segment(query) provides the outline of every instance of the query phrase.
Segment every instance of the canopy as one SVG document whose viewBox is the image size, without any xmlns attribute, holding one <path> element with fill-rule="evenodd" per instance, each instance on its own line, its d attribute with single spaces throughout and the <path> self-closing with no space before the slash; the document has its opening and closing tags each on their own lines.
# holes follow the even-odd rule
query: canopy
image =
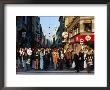
<svg viewBox="0 0 110 90">
<path fill-rule="evenodd" d="M 94 40 L 94 34 L 90 35 L 86 34 L 88 35 L 79 35 L 81 34 L 74 36 L 70 39 L 70 43 L 78 43 L 76 42 L 81 43 L 91 41 L 93 42 Z"/>
</svg>

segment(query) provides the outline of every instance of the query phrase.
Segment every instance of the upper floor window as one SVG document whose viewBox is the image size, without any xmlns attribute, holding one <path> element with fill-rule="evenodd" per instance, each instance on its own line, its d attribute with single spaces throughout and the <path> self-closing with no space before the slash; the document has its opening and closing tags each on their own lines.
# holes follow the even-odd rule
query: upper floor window
<svg viewBox="0 0 110 90">
<path fill-rule="evenodd" d="M 79 23 L 75 25 L 74 30 L 74 34 L 76 34 L 74 35 L 79 34 Z"/>
<path fill-rule="evenodd" d="M 87 31 L 92 31 L 92 22 L 91 21 L 87 23 L 84 23 L 84 30 Z"/>
</svg>

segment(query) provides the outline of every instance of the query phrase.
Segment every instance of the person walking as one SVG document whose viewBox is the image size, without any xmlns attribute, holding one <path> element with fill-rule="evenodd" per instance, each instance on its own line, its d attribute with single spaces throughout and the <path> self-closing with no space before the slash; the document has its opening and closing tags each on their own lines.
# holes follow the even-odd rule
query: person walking
<svg viewBox="0 0 110 90">
<path fill-rule="evenodd" d="M 49 53 L 50 61 L 50 65 L 49 69 L 52 69 L 54 65 L 53 62 L 52 53 L 52 49 L 49 49 Z"/>
<path fill-rule="evenodd" d="M 20 51 L 21 60 L 22 64 L 22 71 L 25 71 L 26 70 L 26 66 L 25 57 L 25 53 L 23 48 L 21 48 Z"/>
<path fill-rule="evenodd" d="M 75 71 L 78 72 L 80 71 L 80 66 L 79 68 L 80 64 L 79 57 L 77 53 L 75 53 L 74 56 L 75 67 Z"/>
<path fill-rule="evenodd" d="M 62 70 L 63 70 L 64 60 L 64 54 L 63 49 L 60 49 L 59 54 L 59 69 Z"/>
<path fill-rule="evenodd" d="M 45 51 L 44 60 L 44 70 L 46 70 L 47 72 L 49 65 L 49 60 L 48 51 Z"/>
<path fill-rule="evenodd" d="M 16 58 L 17 62 L 16 60 L 17 67 L 17 71 L 20 71 L 21 67 L 21 63 L 19 50 L 18 48 L 16 54 Z"/>
<path fill-rule="evenodd" d="M 39 55 L 38 51 L 36 50 L 34 62 L 35 70 L 38 70 L 38 65 L 40 56 Z"/>
<path fill-rule="evenodd" d="M 81 71 L 84 70 L 84 53 L 82 49 L 81 49 L 79 58 L 80 57 L 81 58 L 80 63 L 80 69 Z"/>
<path fill-rule="evenodd" d="M 31 67 L 33 71 L 35 66 L 34 66 L 35 54 L 35 49 L 33 49 L 32 54 L 32 59 L 31 57 L 32 62 L 32 66 Z"/>
<path fill-rule="evenodd" d="M 31 60 L 32 56 L 31 58 L 32 54 L 32 51 L 30 47 L 29 49 L 28 47 L 27 52 L 28 57 L 27 62 L 28 69 L 29 71 L 32 66 L 32 58 Z"/>
<path fill-rule="evenodd" d="M 92 58 L 89 52 L 86 56 L 87 69 L 87 72 L 90 73 L 91 71 L 91 66 L 93 65 Z"/>
<path fill-rule="evenodd" d="M 71 65 L 72 55 L 69 49 L 67 49 L 67 51 L 65 53 L 66 65 L 67 69 L 70 69 Z"/>
<path fill-rule="evenodd" d="M 40 69 L 43 70 L 44 69 L 43 65 L 44 67 L 44 63 L 43 59 L 44 55 L 42 49 L 40 52 Z"/>
<path fill-rule="evenodd" d="M 57 51 L 58 50 L 54 50 L 52 55 L 53 57 L 54 69 L 57 70 L 58 64 L 59 55 Z"/>
<path fill-rule="evenodd" d="M 87 56 L 88 51 L 89 50 L 85 49 L 84 54 L 84 69 L 88 68 L 87 67 L 86 58 L 86 54 Z"/>
<path fill-rule="evenodd" d="M 91 54 L 91 57 L 93 64 L 91 67 L 92 70 L 94 70 L 94 49 Z"/>
<path fill-rule="evenodd" d="M 24 56 L 23 60 L 24 66 L 24 70 L 22 70 L 26 72 L 28 69 L 29 68 L 27 64 L 28 57 L 27 54 L 26 49 L 24 49 Z"/>
<path fill-rule="evenodd" d="M 26 67 L 26 71 L 29 71 L 30 69 L 30 59 L 25 49 L 25 57 Z"/>
</svg>

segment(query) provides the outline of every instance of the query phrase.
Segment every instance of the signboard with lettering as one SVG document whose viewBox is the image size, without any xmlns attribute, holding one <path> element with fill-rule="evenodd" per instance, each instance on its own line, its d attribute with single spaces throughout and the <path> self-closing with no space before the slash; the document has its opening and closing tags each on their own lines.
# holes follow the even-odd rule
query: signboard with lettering
<svg viewBox="0 0 110 90">
<path fill-rule="evenodd" d="M 82 43 L 90 41 L 94 41 L 94 35 L 78 35 L 70 39 L 70 43 L 74 43 L 78 42 L 82 44 Z"/>
<path fill-rule="evenodd" d="M 80 42 L 81 45 L 82 43 L 83 45 L 84 41 L 81 37 Z"/>
</svg>

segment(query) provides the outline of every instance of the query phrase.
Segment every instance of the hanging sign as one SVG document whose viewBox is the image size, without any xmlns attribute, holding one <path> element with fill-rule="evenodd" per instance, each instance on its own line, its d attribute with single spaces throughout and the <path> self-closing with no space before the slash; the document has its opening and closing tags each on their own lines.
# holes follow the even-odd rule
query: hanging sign
<svg viewBox="0 0 110 90">
<path fill-rule="evenodd" d="M 62 35 L 62 37 L 67 38 L 68 36 L 68 32 L 63 32 Z"/>
</svg>

